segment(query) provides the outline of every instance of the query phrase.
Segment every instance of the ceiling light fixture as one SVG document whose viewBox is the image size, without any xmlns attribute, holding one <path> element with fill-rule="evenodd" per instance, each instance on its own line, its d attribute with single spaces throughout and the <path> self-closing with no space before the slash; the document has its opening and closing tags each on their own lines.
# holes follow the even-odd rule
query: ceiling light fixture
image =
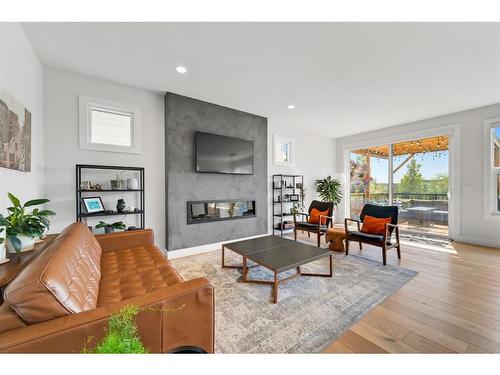
<svg viewBox="0 0 500 375">
<path fill-rule="evenodd" d="M 187 72 L 187 69 L 185 67 L 181 66 L 177 66 L 176 69 L 177 72 L 183 74 Z"/>
<path fill-rule="evenodd" d="M 295 105 L 291 104 L 290 105 L 289 104 L 287 108 L 290 109 L 295 109 Z"/>
</svg>

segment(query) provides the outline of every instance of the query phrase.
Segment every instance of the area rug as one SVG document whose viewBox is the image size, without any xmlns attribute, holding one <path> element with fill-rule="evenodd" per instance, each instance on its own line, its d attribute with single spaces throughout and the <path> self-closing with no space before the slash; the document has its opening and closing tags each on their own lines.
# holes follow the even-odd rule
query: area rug
<svg viewBox="0 0 500 375">
<path fill-rule="evenodd" d="M 353 255 L 334 254 L 333 278 L 313 277 L 299 277 L 279 285 L 279 304 L 273 304 L 271 298 L 271 286 L 237 282 L 241 277 L 241 271 L 237 269 L 221 269 L 221 251 L 206 253 L 172 260 L 173 265 L 185 280 L 206 276 L 215 287 L 216 313 L 216 342 L 215 349 L 217 353 L 314 353 L 321 352 L 368 312 L 404 285 L 415 276 L 418 272 L 390 265 L 384 266 L 380 263 Z M 302 272 L 324 272 L 328 270 L 328 259 L 324 258 L 302 267 Z M 250 268 L 249 277 L 271 280 L 274 275 L 262 266 Z M 241 264 L 241 257 L 226 250 L 226 264 Z M 279 278 L 286 277 L 288 273 L 282 273 Z"/>
</svg>

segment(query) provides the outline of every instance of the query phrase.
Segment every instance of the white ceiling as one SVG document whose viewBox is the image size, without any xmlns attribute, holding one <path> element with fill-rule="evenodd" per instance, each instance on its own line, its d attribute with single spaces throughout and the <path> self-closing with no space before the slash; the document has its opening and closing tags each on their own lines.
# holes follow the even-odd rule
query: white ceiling
<svg viewBox="0 0 500 375">
<path fill-rule="evenodd" d="M 24 30 L 44 64 L 90 75 L 125 84 L 156 91 L 170 91 L 268 117 L 270 121 L 320 134 L 339 137 L 499 102 L 500 96 L 500 23 L 447 23 L 151 23 L 22 23 Z M 190 70 L 182 76 L 174 70 L 178 64 Z M 287 104 L 296 104 L 296 110 L 287 110 Z"/>
</svg>

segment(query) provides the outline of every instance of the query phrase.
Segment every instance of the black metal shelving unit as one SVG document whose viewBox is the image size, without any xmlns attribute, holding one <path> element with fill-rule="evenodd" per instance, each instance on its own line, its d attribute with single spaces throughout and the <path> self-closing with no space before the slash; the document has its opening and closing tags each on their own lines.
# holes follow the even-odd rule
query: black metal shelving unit
<svg viewBox="0 0 500 375">
<path fill-rule="evenodd" d="M 101 165 L 94 165 L 76 164 L 76 221 L 86 221 L 86 218 L 125 215 L 140 215 L 140 229 L 145 229 L 145 172 L 144 168 L 140 167 L 111 166 Z M 80 189 L 82 178 L 81 180 L 83 170 L 93 170 L 99 170 L 131 171 L 139 173 L 140 178 L 139 185 L 139 189 L 125 189 L 121 190 L 107 189 L 102 189 L 98 190 L 92 189 Z M 91 193 L 97 196 L 101 193 L 139 193 L 140 197 L 139 201 L 140 207 L 133 211 L 125 211 L 119 212 L 115 211 L 111 212 L 95 213 L 85 213 L 82 209 L 82 196 L 87 193 Z"/>
<path fill-rule="evenodd" d="M 293 231 L 293 228 L 289 229 L 283 229 L 284 221 L 288 218 L 293 218 L 293 215 L 289 214 L 291 209 L 295 203 L 301 203 L 300 190 L 297 186 L 298 182 L 304 186 L 304 180 L 303 175 L 274 174 L 272 180 L 272 192 L 273 204 L 271 221 L 273 224 L 273 234 L 279 233 L 282 238 L 284 233 Z M 298 195 L 300 200 L 290 201 L 285 200 L 288 195 Z"/>
</svg>

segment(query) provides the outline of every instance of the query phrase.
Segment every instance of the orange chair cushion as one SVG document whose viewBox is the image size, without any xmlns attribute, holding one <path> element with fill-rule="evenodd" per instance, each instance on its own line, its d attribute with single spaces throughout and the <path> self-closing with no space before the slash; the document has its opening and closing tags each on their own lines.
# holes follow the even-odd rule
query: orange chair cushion
<svg viewBox="0 0 500 375">
<path fill-rule="evenodd" d="M 319 220 L 319 216 L 321 215 L 328 216 L 328 211 L 330 210 L 321 211 L 315 208 L 313 208 L 310 213 L 310 215 L 308 219 L 308 222 L 312 224 L 317 224 Z M 325 225 L 327 220 L 327 218 L 326 217 L 322 217 L 321 220 L 321 225 Z"/>
<path fill-rule="evenodd" d="M 385 223 L 390 224 L 391 222 L 391 217 L 385 218 L 378 218 L 367 215 L 365 215 L 362 226 L 361 231 L 362 232 L 370 234 L 379 235 L 383 235 L 385 230 Z"/>
</svg>

